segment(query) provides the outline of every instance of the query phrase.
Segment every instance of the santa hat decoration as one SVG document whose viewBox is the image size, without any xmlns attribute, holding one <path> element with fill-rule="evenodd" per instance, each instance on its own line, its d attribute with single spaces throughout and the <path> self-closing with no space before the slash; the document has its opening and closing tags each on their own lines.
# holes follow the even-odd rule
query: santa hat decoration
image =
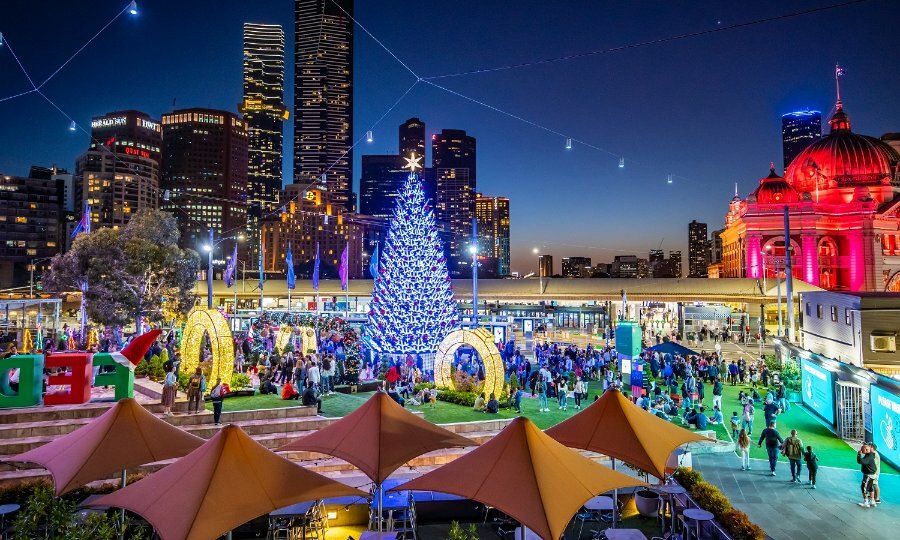
<svg viewBox="0 0 900 540">
<path fill-rule="evenodd" d="M 163 332 L 157 329 L 133 338 L 129 344 L 120 352 L 109 353 L 113 360 L 122 365 L 133 369 L 141 360 L 157 338 Z"/>
</svg>

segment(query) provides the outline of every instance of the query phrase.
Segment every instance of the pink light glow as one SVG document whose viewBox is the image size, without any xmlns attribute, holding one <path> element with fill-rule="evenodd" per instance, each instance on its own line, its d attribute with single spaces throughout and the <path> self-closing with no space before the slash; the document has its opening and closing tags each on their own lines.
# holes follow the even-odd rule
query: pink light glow
<svg viewBox="0 0 900 540">
<path fill-rule="evenodd" d="M 850 291 L 857 291 L 863 290 L 864 286 L 865 270 L 865 260 L 864 253 L 863 238 L 861 234 L 848 235 L 849 247 L 849 261 Z"/>
<path fill-rule="evenodd" d="M 803 269 L 804 281 L 811 284 L 818 285 L 818 252 L 816 248 L 816 237 L 812 236 L 803 236 L 802 241 Z"/>
<path fill-rule="evenodd" d="M 761 266 L 761 239 L 758 237 L 747 237 L 747 274 L 749 277 L 758 279 L 762 277 Z"/>
</svg>

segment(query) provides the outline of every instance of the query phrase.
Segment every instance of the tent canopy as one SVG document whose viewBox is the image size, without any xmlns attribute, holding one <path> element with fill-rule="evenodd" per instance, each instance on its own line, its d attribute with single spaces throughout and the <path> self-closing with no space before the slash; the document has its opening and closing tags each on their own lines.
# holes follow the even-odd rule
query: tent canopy
<svg viewBox="0 0 900 540">
<path fill-rule="evenodd" d="M 273 453 L 251 438 L 238 427 L 229 425 L 193 452 L 165 468 L 132 485 L 92 501 L 89 506 L 110 506 L 124 508 L 142 516 L 152 525 L 163 540 L 206 540 L 215 538 L 252 519 L 291 504 L 335 496 L 351 496 L 368 497 L 365 493 L 303 468 Z"/>
<path fill-rule="evenodd" d="M 617 488 L 644 485 L 640 480 L 612 470 L 589 459 L 553 440 L 526 418 L 517 416 L 504 430 L 489 441 L 459 458 L 433 471 L 394 488 L 394 490 L 432 490 L 462 496 L 494 507 L 514 518 L 546 540 L 560 537 L 572 517 L 585 502 L 597 495 Z"/>
<path fill-rule="evenodd" d="M 665 341 L 657 345 L 648 348 L 648 350 L 658 352 L 661 354 L 676 354 L 684 356 L 697 356 L 699 353 L 672 341 Z"/>
<path fill-rule="evenodd" d="M 610 389 L 583 411 L 547 430 L 547 434 L 566 446 L 600 453 L 623 461 L 660 479 L 665 478 L 665 466 L 670 454 L 681 445 L 691 442 L 705 441 L 709 439 L 651 414 L 634 404 L 617 389 Z"/>
<path fill-rule="evenodd" d="M 377 392 L 359 408 L 325 428 L 300 438 L 278 449 L 278 451 L 310 451 L 338 457 L 357 467 L 376 484 L 380 484 L 391 474 L 408 461 L 423 454 L 443 448 L 472 446 L 477 444 L 472 440 L 439 427 L 413 414 L 399 405 L 384 392 Z"/>
<path fill-rule="evenodd" d="M 154 462 L 183 456 L 199 447 L 205 441 L 158 418 L 130 397 L 118 401 L 113 407 L 86 425 L 45 445 L 6 459 L 11 462 L 28 462 L 40 465 L 52 474 L 56 495 L 60 495 L 90 482 L 115 476 L 123 470 Z"/>
</svg>

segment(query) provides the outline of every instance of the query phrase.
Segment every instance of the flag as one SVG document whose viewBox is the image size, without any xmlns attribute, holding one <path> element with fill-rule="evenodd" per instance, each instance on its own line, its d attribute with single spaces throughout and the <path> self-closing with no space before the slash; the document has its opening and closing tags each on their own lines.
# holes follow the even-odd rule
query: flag
<svg viewBox="0 0 900 540">
<path fill-rule="evenodd" d="M 374 249 L 370 263 L 369 268 L 370 273 L 373 279 L 377 278 L 378 268 L 378 255 L 379 257 L 378 248 L 378 244 L 376 243 L 375 249 Z"/>
<path fill-rule="evenodd" d="M 316 251 L 316 255 L 314 263 L 314 267 L 312 277 L 312 285 L 315 291 L 319 291 L 319 272 L 320 266 L 319 249 L 319 245 L 317 241 Z"/>
<path fill-rule="evenodd" d="M 341 280 L 341 290 L 348 290 L 348 265 L 349 243 L 345 246 L 344 252 L 342 252 L 339 271 L 339 275 Z"/>
<path fill-rule="evenodd" d="M 237 243 L 235 242 L 232 256 L 227 265 L 225 271 L 224 275 L 224 279 L 226 286 L 230 288 L 234 283 L 234 276 L 236 272 L 237 254 Z"/>
<path fill-rule="evenodd" d="M 85 201 L 84 206 L 82 217 L 80 221 L 72 233 L 70 237 L 74 238 L 80 233 L 90 233 L 90 207 L 87 201 Z"/>
<path fill-rule="evenodd" d="M 261 240 L 260 244 L 259 267 L 259 289 L 262 290 L 264 289 L 265 274 L 264 271 L 264 260 L 265 256 L 264 249 L 264 244 Z"/>
<path fill-rule="evenodd" d="M 296 286 L 295 276 L 293 260 L 291 248 L 289 243 L 288 249 L 285 260 L 286 267 L 287 281 L 287 288 L 293 290 Z"/>
</svg>

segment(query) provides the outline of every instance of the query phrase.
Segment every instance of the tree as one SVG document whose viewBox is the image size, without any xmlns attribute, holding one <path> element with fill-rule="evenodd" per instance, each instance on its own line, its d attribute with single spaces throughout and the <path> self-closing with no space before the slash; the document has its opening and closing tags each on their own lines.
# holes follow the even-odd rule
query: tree
<svg viewBox="0 0 900 540">
<path fill-rule="evenodd" d="M 190 309 L 194 302 L 194 287 L 199 266 L 199 255 L 192 250 L 179 248 L 177 244 L 179 236 L 176 220 L 170 213 L 153 210 L 136 213 L 124 229 L 103 228 L 77 236 L 67 254 L 54 256 L 49 273 L 42 280 L 49 291 L 60 293 L 79 290 L 82 283 L 87 283 L 86 304 L 89 319 L 105 325 L 118 325 L 135 322 L 140 333 L 143 321 L 159 322 L 163 321 L 163 309 L 183 313 Z"/>
<path fill-rule="evenodd" d="M 457 308 L 433 213 L 427 202 L 418 176 L 411 172 L 397 199 L 397 203 L 379 263 L 366 330 L 375 350 L 386 353 L 411 353 L 432 352 L 457 324 Z"/>
</svg>

